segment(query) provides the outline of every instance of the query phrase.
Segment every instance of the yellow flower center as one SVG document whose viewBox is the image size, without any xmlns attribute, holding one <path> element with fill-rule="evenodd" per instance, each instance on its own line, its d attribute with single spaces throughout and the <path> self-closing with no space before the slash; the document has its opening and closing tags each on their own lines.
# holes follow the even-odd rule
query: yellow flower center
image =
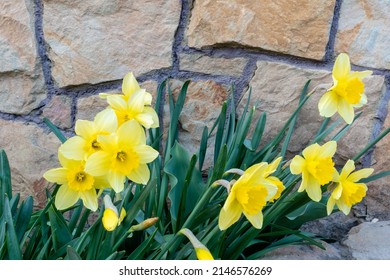
<svg viewBox="0 0 390 280">
<path fill-rule="evenodd" d="M 331 157 L 326 157 L 328 158 L 319 158 L 307 159 L 306 162 L 306 167 L 310 174 L 322 185 L 329 183 L 332 180 L 334 171 L 334 162 L 333 162 Z"/>
<path fill-rule="evenodd" d="M 100 150 L 101 148 L 101 146 L 99 142 L 95 139 L 95 140 L 92 141 L 91 145 L 92 149 L 96 150 Z"/>
<path fill-rule="evenodd" d="M 231 191 L 235 191 L 236 198 L 242 207 L 245 212 L 250 215 L 254 215 L 260 212 L 262 208 L 267 204 L 265 199 L 268 194 L 267 189 L 262 186 L 258 185 L 259 186 L 236 186 L 239 188 L 235 188 Z"/>
<path fill-rule="evenodd" d="M 68 178 L 68 184 L 69 188 L 75 191 L 86 191 L 90 190 L 93 186 L 94 182 L 94 177 L 80 170 L 73 170 L 68 173 L 67 180 Z"/>
<path fill-rule="evenodd" d="M 362 184 L 355 183 L 348 181 L 343 181 L 342 184 L 343 189 L 342 194 L 340 199 L 344 201 L 344 202 L 348 207 L 352 207 L 352 205 L 353 205 L 360 202 L 366 194 L 366 191 Z"/>
<path fill-rule="evenodd" d="M 137 153 L 130 149 L 125 150 L 127 151 L 121 150 L 116 153 L 115 161 L 114 159 L 113 164 L 113 170 L 117 170 L 118 171 L 122 174 L 124 175 L 128 175 L 131 171 L 138 168 L 140 163 L 140 159 Z"/>
<path fill-rule="evenodd" d="M 337 94 L 338 95 L 342 97 L 350 104 L 357 104 L 360 102 L 362 95 L 364 91 L 364 84 L 361 80 L 357 78 L 353 78 L 353 79 L 342 81 L 338 81 L 338 83 L 334 90 Z"/>
</svg>

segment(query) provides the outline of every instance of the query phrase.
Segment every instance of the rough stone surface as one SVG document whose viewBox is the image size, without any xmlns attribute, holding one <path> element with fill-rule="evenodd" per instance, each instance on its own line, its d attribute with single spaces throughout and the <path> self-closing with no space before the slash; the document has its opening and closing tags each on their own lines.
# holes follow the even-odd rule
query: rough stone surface
<svg viewBox="0 0 390 280">
<path fill-rule="evenodd" d="M 306 0 L 302 1 L 293 0 L 265 1 L 249 0 L 218 1 L 208 0 L 197 0 L 194 4 L 190 23 L 187 34 L 189 46 L 199 48 L 219 45 L 238 44 L 244 46 L 255 47 L 297 56 L 320 60 L 324 57 L 326 44 L 329 38 L 330 27 L 332 22 L 335 1 Z"/>
<path fill-rule="evenodd" d="M 390 231 L 390 221 L 384 221 L 382 222 L 375 222 L 377 223 L 367 222 L 363 223 L 358 226 L 351 229 L 346 240 L 341 243 L 345 245 L 352 254 L 352 259 L 365 260 L 390 260 L 390 241 L 389 237 Z"/>
<path fill-rule="evenodd" d="M 390 220 L 390 188 L 389 177 L 387 176 L 375 181 L 371 182 L 367 184 L 368 188 L 367 196 L 364 201 L 366 206 L 367 210 L 368 219 L 377 218 L 380 220 Z M 390 147 L 390 136 L 389 134 L 376 145 L 374 154 L 372 166 L 375 170 L 375 173 L 377 173 L 390 170 L 390 159 L 389 155 Z M 382 130 L 390 127 L 390 114 L 388 114 Z"/>
<path fill-rule="evenodd" d="M 76 107 L 77 112 L 76 115 L 76 120 L 79 119 L 88 120 L 92 121 L 97 113 L 105 109 L 108 105 L 106 100 L 101 98 L 97 95 L 91 95 L 93 96 L 83 97 L 78 99 Z M 140 83 L 140 87 L 145 89 L 147 92 L 151 93 L 153 97 L 152 101 L 152 105 L 156 104 L 155 103 L 157 88 L 157 82 L 153 81 L 144 81 L 146 82 Z M 111 91 L 106 93 L 120 93 L 120 89 L 115 91 Z"/>
<path fill-rule="evenodd" d="M 10 163 L 13 189 L 13 193 L 20 193 L 23 198 L 32 195 L 34 199 L 34 205 L 38 205 L 43 206 L 46 202 L 46 198 L 44 194 L 45 188 L 51 185 L 42 178 L 43 173 L 52 168 L 58 167 L 57 150 L 61 143 L 52 132 L 48 134 L 42 129 L 36 125 L 31 123 L 24 123 L 0 120 L 0 148 L 4 149 L 7 154 Z"/>
<path fill-rule="evenodd" d="M 0 67 L 0 112 L 16 114 L 27 114 L 39 106 L 40 102 L 46 97 L 42 71 L 35 41 L 34 24 L 34 14 L 32 1 L 14 0 L 3 0 L 0 4 L 0 56 L 1 60 Z"/>
<path fill-rule="evenodd" d="M 390 69 L 390 51 L 388 47 L 390 44 L 390 38 L 388 35 L 390 32 L 390 4 L 386 1 L 352 0 L 342 2 L 335 48 L 337 52 L 347 52 L 351 57 L 351 61 L 355 64 L 370 67 L 383 68 Z"/>
<path fill-rule="evenodd" d="M 60 128 L 70 128 L 72 125 L 72 117 L 71 113 L 72 109 L 72 99 L 67 96 L 53 96 L 52 98 L 43 110 L 43 116 L 47 117 L 51 122 Z"/>
<path fill-rule="evenodd" d="M 234 58 L 214 57 L 210 57 L 195 53 L 196 54 L 180 54 L 180 69 L 186 71 L 199 72 L 214 75 L 220 75 L 239 76 L 242 74 L 248 60 L 244 58 Z"/>
<path fill-rule="evenodd" d="M 183 110 L 179 118 L 179 141 L 183 146 L 187 148 L 190 154 L 196 154 L 198 151 L 204 127 L 207 126 L 209 131 L 220 113 L 223 102 L 227 99 L 228 93 L 228 87 L 209 80 L 204 81 L 195 81 L 191 82 L 188 88 L 187 95 Z M 212 165 L 214 153 L 213 149 L 214 137 L 213 135 L 209 140 L 204 165 L 204 169 L 206 169 Z M 184 82 L 178 80 L 174 80 L 171 85 L 175 101 Z M 168 129 L 170 120 L 169 115 L 169 106 L 167 101 L 164 106 L 164 117 L 163 121 L 164 125 L 164 132 Z"/>
<path fill-rule="evenodd" d="M 92 84 L 105 81 L 122 79 L 127 72 L 132 71 L 137 75 L 157 69 L 170 67 L 172 63 L 172 47 L 174 35 L 179 21 L 181 4 L 178 0 L 130 1 L 119 0 L 113 1 L 93 0 L 88 2 L 80 0 L 74 1 L 66 0 L 54 1 L 44 0 L 44 33 L 49 49 L 49 56 L 53 63 L 52 72 L 54 79 L 60 87 L 87 83 Z"/>
<path fill-rule="evenodd" d="M 325 248 L 325 250 L 313 245 L 292 245 L 284 247 L 279 248 L 272 251 L 263 256 L 261 259 L 268 260 L 340 260 L 344 258 L 340 253 L 337 248 L 330 244 L 323 242 L 321 243 Z"/>
<path fill-rule="evenodd" d="M 317 105 L 319 100 L 322 95 L 332 84 L 332 80 L 330 72 L 322 70 L 317 70 L 300 68 L 282 63 L 259 61 L 257 64 L 257 69 L 250 83 L 252 90 L 252 95 L 251 104 L 259 100 L 259 105 L 254 117 L 255 121 L 260 116 L 260 112 L 267 112 L 267 120 L 263 143 L 267 143 L 271 139 L 279 132 L 298 105 L 299 97 L 304 84 L 311 78 L 309 92 L 318 86 L 312 96 L 301 110 L 293 136 L 288 150 L 293 153 L 299 152 L 308 145 L 313 138 L 322 123 L 323 119 L 319 114 Z M 383 94 L 385 88 L 383 76 L 373 76 L 366 79 L 366 93 L 368 97 L 369 103 L 361 109 L 363 112 L 361 117 L 352 126 L 345 136 L 339 142 L 337 153 L 339 159 L 345 160 L 353 157 L 367 144 L 371 136 L 377 109 L 378 103 Z M 238 112 L 242 112 L 243 108 L 246 103 L 248 95 L 246 94 L 241 101 Z M 335 115 L 333 119 L 337 119 L 339 115 Z"/>
</svg>

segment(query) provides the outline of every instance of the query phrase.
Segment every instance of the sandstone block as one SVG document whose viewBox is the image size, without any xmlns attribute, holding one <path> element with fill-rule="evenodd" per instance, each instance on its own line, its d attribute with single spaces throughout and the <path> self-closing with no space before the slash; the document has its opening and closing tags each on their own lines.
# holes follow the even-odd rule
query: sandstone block
<svg viewBox="0 0 390 280">
<path fill-rule="evenodd" d="M 71 113 L 72 109 L 72 99 L 67 96 L 53 96 L 52 98 L 43 110 L 43 116 L 47 117 L 53 124 L 60 128 L 70 128 L 72 125 L 72 117 Z"/>
</svg>

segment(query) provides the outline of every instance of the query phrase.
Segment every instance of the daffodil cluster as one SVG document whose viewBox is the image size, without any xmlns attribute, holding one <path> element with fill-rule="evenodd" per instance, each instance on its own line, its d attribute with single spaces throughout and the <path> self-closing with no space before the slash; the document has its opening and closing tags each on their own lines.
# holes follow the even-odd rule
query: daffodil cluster
<svg viewBox="0 0 390 280">
<path fill-rule="evenodd" d="M 107 99 L 108 107 L 96 115 L 93 121 L 83 120 L 77 120 L 75 126 L 75 136 L 70 138 L 58 148 L 58 156 L 61 167 L 49 170 L 44 175 L 44 179 L 61 185 L 55 197 L 55 206 L 61 210 L 73 206 L 80 198 L 86 208 L 96 211 L 98 207 L 98 197 L 103 189 L 111 187 L 117 194 L 123 190 L 127 179 L 139 184 L 147 184 L 150 177 L 150 172 L 147 164 L 153 161 L 158 156 L 158 152 L 146 144 L 145 129 L 159 126 L 157 114 L 151 106 L 152 95 L 141 88 L 131 72 L 124 77 L 122 85 L 122 94 L 101 94 L 102 98 Z"/>
</svg>

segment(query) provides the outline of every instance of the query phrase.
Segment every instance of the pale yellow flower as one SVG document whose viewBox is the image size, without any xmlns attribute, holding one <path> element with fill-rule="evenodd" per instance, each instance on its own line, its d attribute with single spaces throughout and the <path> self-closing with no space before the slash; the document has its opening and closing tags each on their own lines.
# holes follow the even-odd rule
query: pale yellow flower
<svg viewBox="0 0 390 280">
<path fill-rule="evenodd" d="M 58 156 L 62 167 L 52 169 L 44 173 L 43 177 L 48 181 L 61 185 L 55 197 L 55 205 L 59 211 L 73 206 L 81 198 L 85 207 L 93 211 L 96 211 L 98 207 L 98 203 L 97 188 L 102 188 L 107 186 L 102 178 L 96 177 L 85 171 L 85 161 L 70 160 L 66 158 L 59 151 Z"/>
<path fill-rule="evenodd" d="M 338 209 L 346 215 L 348 215 L 353 205 L 360 202 L 366 195 L 367 187 L 364 183 L 358 183 L 358 181 L 369 176 L 373 173 L 374 169 L 372 168 L 366 168 L 353 172 L 355 169 L 355 165 L 353 160 L 348 160 L 348 161 L 343 168 L 340 174 L 335 180 L 336 186 L 333 190 L 328 200 L 327 207 L 327 212 L 329 216 L 332 213 L 334 206 L 337 205 Z"/>
<path fill-rule="evenodd" d="M 267 178 L 272 170 L 267 163 L 261 162 L 263 163 L 256 164 L 247 169 L 237 181 L 233 183 L 227 198 L 219 214 L 219 228 L 223 230 L 227 229 L 233 224 L 238 221 L 243 213 L 245 216 L 254 227 L 260 229 L 263 223 L 263 217 L 262 210 L 266 203 L 275 197 L 278 190 L 278 187 Z"/>
<path fill-rule="evenodd" d="M 337 111 L 343 119 L 349 124 L 351 124 L 354 118 L 354 108 L 359 108 L 367 103 L 367 97 L 364 92 L 364 84 L 362 79 L 371 75 L 373 71 L 351 72 L 350 60 L 347 54 L 341 53 L 336 59 L 333 69 L 332 74 L 334 84 L 321 98 L 318 105 L 320 115 L 326 117 L 332 117 Z"/>
<path fill-rule="evenodd" d="M 105 195 L 103 200 L 104 200 L 105 209 L 103 215 L 102 219 L 102 223 L 104 227 L 107 231 L 112 231 L 116 229 L 121 223 L 125 217 L 126 216 L 126 212 L 124 208 L 122 206 L 121 211 L 119 215 L 118 210 L 113 203 L 110 197 L 111 196 Z"/>
<path fill-rule="evenodd" d="M 178 232 L 186 236 L 190 241 L 195 250 L 196 255 L 199 261 L 200 260 L 214 260 L 214 258 L 210 252 L 207 248 L 207 247 L 202 244 L 189 229 L 185 228 L 181 229 L 180 232 Z"/>
<path fill-rule="evenodd" d="M 150 173 L 147 163 L 151 162 L 158 156 L 158 152 L 146 144 L 146 138 L 144 130 L 134 119 L 121 125 L 115 133 L 108 135 L 98 135 L 98 141 L 103 149 L 94 153 L 87 159 L 85 171 L 95 176 L 106 176 L 110 185 L 117 193 L 123 190 L 126 177 L 136 183 L 145 184 L 149 181 Z"/>
<path fill-rule="evenodd" d="M 322 196 L 321 186 L 331 182 L 333 178 L 337 175 L 337 171 L 334 167 L 334 163 L 332 159 L 336 151 L 337 145 L 336 141 L 330 141 L 321 146 L 316 143 L 311 145 L 304 149 L 302 153 L 303 157 L 297 154 L 293 159 L 290 165 L 291 174 L 302 174 L 302 181 L 298 190 L 298 192 L 306 191 L 309 197 L 314 201 L 320 201 Z"/>
</svg>

